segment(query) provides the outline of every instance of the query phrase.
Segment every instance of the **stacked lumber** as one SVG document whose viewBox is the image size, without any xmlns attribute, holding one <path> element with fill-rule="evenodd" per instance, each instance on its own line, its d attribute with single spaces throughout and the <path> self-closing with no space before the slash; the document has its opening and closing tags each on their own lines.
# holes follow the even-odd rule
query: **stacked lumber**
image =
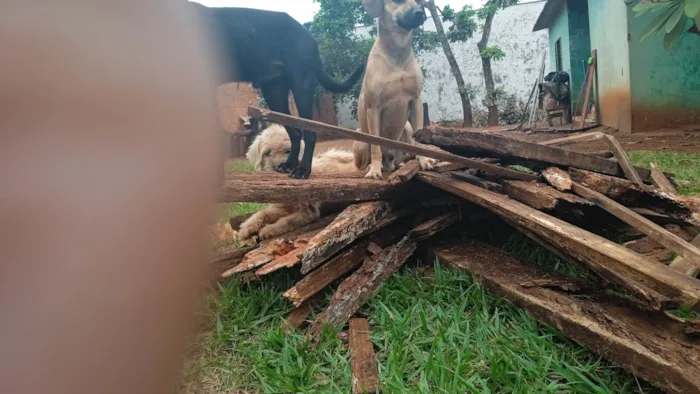
<svg viewBox="0 0 700 394">
<path fill-rule="evenodd" d="M 288 202 L 298 201 L 342 203 L 344 208 L 337 215 L 328 216 L 311 225 L 243 251 L 227 250 L 215 259 L 214 271 L 223 278 L 239 275 L 258 281 L 279 270 L 293 270 L 302 278 L 283 294 L 295 308 L 286 319 L 286 329 L 303 327 L 313 308 L 321 304 L 325 290 L 338 283 L 333 296 L 310 323 L 307 334 L 312 343 L 317 343 L 325 327 L 343 328 L 350 320 L 353 392 L 379 391 L 367 320 L 357 317 L 358 312 L 384 282 L 414 256 L 430 263 L 434 258 L 475 275 L 485 287 L 529 311 L 537 320 L 555 327 L 571 339 L 668 392 L 700 392 L 700 345 L 697 340 L 700 324 L 673 316 L 672 311 L 680 307 L 700 311 L 700 281 L 695 277 L 700 271 L 700 200 L 677 195 L 670 173 L 634 167 L 616 139 L 596 132 L 538 144 L 496 134 L 432 126 L 416 132 L 416 146 L 251 107 L 249 114 L 255 118 L 323 133 L 331 133 L 444 161 L 434 171 L 421 172 L 414 160 L 387 177 L 387 181 L 365 180 L 361 174 L 340 178 L 314 175 L 307 181 L 291 180 L 282 175 L 230 174 L 224 187 L 223 201 Z M 476 222 L 499 223 L 522 234 L 557 256 L 587 273 L 585 279 L 570 277 L 535 266 L 471 237 Z M 609 140 L 611 155 L 589 154 L 576 151 L 576 142 L 592 138 Z M 639 242 L 648 242 L 676 257 L 671 261 L 661 261 L 639 252 Z"/>
</svg>

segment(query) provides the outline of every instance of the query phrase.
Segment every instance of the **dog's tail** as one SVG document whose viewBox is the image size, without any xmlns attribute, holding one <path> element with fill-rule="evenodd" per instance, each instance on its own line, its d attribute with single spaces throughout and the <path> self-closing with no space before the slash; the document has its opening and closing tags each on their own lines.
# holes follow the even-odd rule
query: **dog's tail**
<svg viewBox="0 0 700 394">
<path fill-rule="evenodd" d="M 358 67 L 349 78 L 342 82 L 338 82 L 331 77 L 326 71 L 319 56 L 319 60 L 316 73 L 318 79 L 321 85 L 327 90 L 333 93 L 344 93 L 350 90 L 357 82 L 365 69 L 365 65 Z"/>
</svg>

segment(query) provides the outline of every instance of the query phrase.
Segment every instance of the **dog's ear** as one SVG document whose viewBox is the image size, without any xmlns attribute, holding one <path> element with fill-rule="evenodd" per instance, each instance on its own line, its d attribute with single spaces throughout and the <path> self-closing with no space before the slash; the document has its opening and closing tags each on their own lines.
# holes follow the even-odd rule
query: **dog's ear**
<svg viewBox="0 0 700 394">
<path fill-rule="evenodd" d="M 246 154 L 246 157 L 250 163 L 254 166 L 255 170 L 260 171 L 262 168 L 262 162 L 263 158 L 262 149 L 263 148 L 262 144 L 263 138 L 262 139 L 262 133 L 255 138 L 253 142 L 250 146 Z"/>
<path fill-rule="evenodd" d="M 368 14 L 372 17 L 375 18 L 380 16 L 383 10 L 384 6 L 384 0 L 363 0 L 363 5 Z"/>
</svg>

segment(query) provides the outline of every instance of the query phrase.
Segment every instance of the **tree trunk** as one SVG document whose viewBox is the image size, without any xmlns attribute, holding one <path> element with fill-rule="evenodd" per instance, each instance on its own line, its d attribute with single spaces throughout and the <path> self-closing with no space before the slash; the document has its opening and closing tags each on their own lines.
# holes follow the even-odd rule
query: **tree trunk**
<svg viewBox="0 0 700 394">
<path fill-rule="evenodd" d="M 437 8 L 433 0 L 424 2 L 426 6 L 429 10 L 435 25 L 438 38 L 442 46 L 458 86 L 458 92 L 461 98 L 463 113 L 463 127 L 472 127 L 473 125 L 472 109 L 468 94 L 463 77 L 445 34 L 444 29 L 437 11 Z"/>
<path fill-rule="evenodd" d="M 497 8 L 495 7 L 489 12 L 485 19 L 482 37 L 477 45 L 481 57 L 485 86 L 486 90 L 485 103 L 488 109 L 488 126 L 497 126 L 499 123 L 499 112 L 496 98 L 494 93 L 495 89 L 490 58 L 483 56 L 483 52 L 488 46 L 488 42 L 491 30 L 492 24 Z"/>
</svg>

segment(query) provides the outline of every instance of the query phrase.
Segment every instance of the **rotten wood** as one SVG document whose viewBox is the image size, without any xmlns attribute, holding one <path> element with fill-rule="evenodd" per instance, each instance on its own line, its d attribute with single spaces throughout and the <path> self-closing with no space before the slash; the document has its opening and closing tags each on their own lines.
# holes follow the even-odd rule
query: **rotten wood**
<svg viewBox="0 0 700 394">
<path fill-rule="evenodd" d="M 503 181 L 504 192 L 510 197 L 529 206 L 542 211 L 559 211 L 563 212 L 578 208 L 591 207 L 595 205 L 585 199 L 572 194 L 562 192 L 550 186 L 541 183 L 517 181 Z"/>
<path fill-rule="evenodd" d="M 368 320 L 364 318 L 352 318 L 349 322 L 349 345 L 351 369 L 352 389 L 352 394 L 361 394 L 368 393 L 372 394 L 380 392 L 381 386 L 378 373 L 378 365 L 374 353 L 373 345 L 371 341 L 370 328 Z"/>
<path fill-rule="evenodd" d="M 670 268 L 685 275 L 692 277 L 697 277 L 700 272 L 700 266 L 696 263 L 681 256 L 677 256 L 669 265 Z M 700 248 L 700 235 L 698 235 L 689 243 L 697 248 Z"/>
<path fill-rule="evenodd" d="M 302 264 L 301 273 L 306 274 L 321 264 L 343 248 L 362 236 L 367 235 L 368 231 L 376 231 L 381 220 L 391 212 L 391 205 L 384 201 L 377 201 L 352 205 L 339 214 L 333 222 L 311 239 L 299 255 Z"/>
<path fill-rule="evenodd" d="M 605 138 L 605 133 L 599 132 L 590 132 L 586 133 L 581 133 L 560 138 L 557 138 L 545 141 L 539 142 L 540 145 L 553 146 L 561 147 L 562 146 L 584 142 L 591 142 L 599 140 Z"/>
<path fill-rule="evenodd" d="M 450 175 L 455 178 L 469 183 L 497 193 L 503 193 L 503 186 L 495 182 L 489 181 L 468 173 L 466 172 L 451 172 Z"/>
<path fill-rule="evenodd" d="M 420 171 L 420 167 L 418 161 L 415 159 L 413 159 L 404 164 L 402 167 L 395 171 L 389 176 L 388 181 L 393 184 L 397 184 L 401 183 L 406 182 L 411 179 Z"/>
<path fill-rule="evenodd" d="M 220 279 L 224 273 L 236 266 L 241 262 L 246 254 L 256 248 L 255 246 L 250 246 L 252 247 L 240 248 L 232 247 L 222 251 L 218 252 L 216 257 L 212 260 L 211 265 L 212 265 L 211 269 L 214 279 Z"/>
<path fill-rule="evenodd" d="M 388 246 L 398 238 L 407 228 L 406 223 L 397 223 L 381 230 L 369 237 L 352 245 L 347 249 L 310 273 L 284 293 L 284 297 L 288 299 L 296 305 L 299 305 L 338 279 L 344 276 L 362 264 L 367 255 L 370 245 L 374 245 L 377 249 L 377 254 L 381 254 L 384 247 Z"/>
<path fill-rule="evenodd" d="M 525 227 L 514 220 L 504 218 L 504 220 L 536 243 L 548 250 L 556 256 L 572 265 L 582 267 L 601 279 L 606 283 L 612 283 L 622 287 L 636 298 L 631 299 L 630 297 L 625 298 L 625 301 L 635 307 L 642 310 L 655 312 L 675 309 L 679 307 L 679 302 L 672 300 L 647 286 L 637 281 L 633 280 L 621 275 L 605 266 L 599 265 L 592 265 L 585 260 L 579 259 L 567 254 L 563 248 L 550 242 L 529 230 Z"/>
<path fill-rule="evenodd" d="M 378 256 L 374 259 L 369 259 L 355 272 L 346 279 L 338 288 L 328 308 L 317 317 L 309 331 L 309 336 L 313 343 L 317 343 L 323 330 L 323 326 L 336 327 L 341 326 L 379 289 L 386 279 L 398 270 L 414 252 L 417 246 L 415 242 L 405 236 L 400 242 L 393 246 L 387 248 Z"/>
<path fill-rule="evenodd" d="M 663 173 L 659 169 L 654 163 L 650 163 L 651 173 L 651 177 L 654 184 L 662 191 L 668 193 L 674 194 L 678 194 L 678 193 L 675 187 Z"/>
<path fill-rule="evenodd" d="M 446 229 L 456 223 L 461 219 L 459 214 L 450 212 L 429 220 L 416 227 L 409 232 L 409 237 L 416 241 L 424 240 Z"/>
<path fill-rule="evenodd" d="M 538 321 L 556 328 L 572 340 L 641 378 L 670 393 L 683 393 L 700 392 L 700 345 L 683 334 L 683 324 L 660 315 L 635 310 L 609 302 L 573 295 L 550 288 L 535 287 L 524 288 L 521 283 L 540 279 L 545 274 L 534 266 L 519 261 L 512 256 L 492 246 L 472 241 L 459 240 L 442 244 L 430 250 L 426 259 L 438 259 L 443 263 L 462 269 L 477 277 L 487 291 L 504 297 L 516 305 L 529 311 Z"/>
<path fill-rule="evenodd" d="M 243 172 L 230 174 L 222 187 L 219 202 L 223 203 L 234 202 L 258 202 L 296 204 L 300 202 L 341 202 L 352 201 L 356 202 L 398 198 L 415 193 L 409 183 L 395 185 L 382 180 L 365 179 L 362 174 L 352 176 L 343 174 L 343 176 L 331 175 L 312 174 L 311 178 L 302 181 L 291 179 L 285 174 L 260 172 Z"/>
<path fill-rule="evenodd" d="M 641 215 L 655 223 L 662 225 L 673 224 L 684 226 L 686 226 L 689 224 L 687 221 L 668 216 L 645 208 L 630 208 L 632 211 Z"/>
<path fill-rule="evenodd" d="M 626 152 L 622 146 L 617 139 L 613 136 L 606 134 L 605 137 L 609 143 L 614 154 L 627 179 L 636 183 L 641 186 L 644 186 L 644 183 L 636 169 L 632 164 Z"/>
<path fill-rule="evenodd" d="M 555 167 L 550 167 L 542 171 L 542 174 L 549 184 L 558 190 L 563 192 L 571 190 L 572 185 L 572 181 L 570 177 L 567 172 L 559 168 Z"/>
<path fill-rule="evenodd" d="M 602 276 L 606 274 L 602 267 L 615 274 L 604 279 L 623 286 L 627 284 L 618 280 L 622 277 L 638 282 L 671 299 L 693 308 L 700 300 L 700 281 L 683 275 L 672 270 L 665 266 L 653 263 L 620 245 L 506 197 L 442 175 L 423 172 L 418 174 L 417 179 L 464 198 L 495 213 L 504 219 L 511 220 L 530 231 L 554 244 L 567 254 L 584 263 Z"/>
<path fill-rule="evenodd" d="M 504 158 L 516 158 L 554 164 L 567 167 L 575 167 L 611 175 L 624 176 L 624 172 L 616 161 L 584 153 L 522 140 L 497 134 L 477 131 L 471 131 L 434 126 L 418 131 L 415 136 L 416 140 L 422 143 L 434 145 L 451 152 L 467 156 L 480 156 Z M 643 179 L 650 179 L 650 170 L 642 168 L 635 168 Z"/>
<path fill-rule="evenodd" d="M 700 199 L 669 194 L 652 187 L 638 185 L 628 180 L 573 168 L 569 168 L 569 174 L 573 180 L 628 207 L 646 208 L 682 221 L 694 226 L 700 226 Z"/>
<path fill-rule="evenodd" d="M 222 278 L 226 278 L 239 273 L 251 270 L 269 263 L 279 256 L 285 255 L 296 247 L 294 245 L 297 239 L 301 238 L 305 239 L 317 233 L 335 219 L 335 215 L 331 215 L 320 219 L 306 226 L 276 238 L 262 242 L 258 248 L 246 254 L 241 263 L 222 274 Z"/>
<path fill-rule="evenodd" d="M 436 159 L 453 163 L 462 164 L 468 167 L 512 179 L 527 180 L 537 180 L 536 176 L 505 168 L 446 152 L 393 140 L 319 122 L 300 118 L 276 112 L 253 107 L 248 107 L 248 115 L 254 118 L 266 120 L 271 122 L 320 133 L 336 133 L 357 141 L 365 142 L 370 144 Z"/>
<path fill-rule="evenodd" d="M 685 241 L 676 235 L 613 200 L 578 183 L 573 183 L 572 190 L 577 194 L 585 198 L 594 203 L 631 226 L 637 229 L 668 249 L 676 253 L 695 265 L 700 265 L 700 249 Z"/>
<path fill-rule="evenodd" d="M 433 171 L 440 173 L 447 173 L 453 171 L 459 171 L 463 170 L 467 168 L 468 167 L 462 164 L 457 164 L 446 162 L 440 162 L 434 167 Z"/>
</svg>

